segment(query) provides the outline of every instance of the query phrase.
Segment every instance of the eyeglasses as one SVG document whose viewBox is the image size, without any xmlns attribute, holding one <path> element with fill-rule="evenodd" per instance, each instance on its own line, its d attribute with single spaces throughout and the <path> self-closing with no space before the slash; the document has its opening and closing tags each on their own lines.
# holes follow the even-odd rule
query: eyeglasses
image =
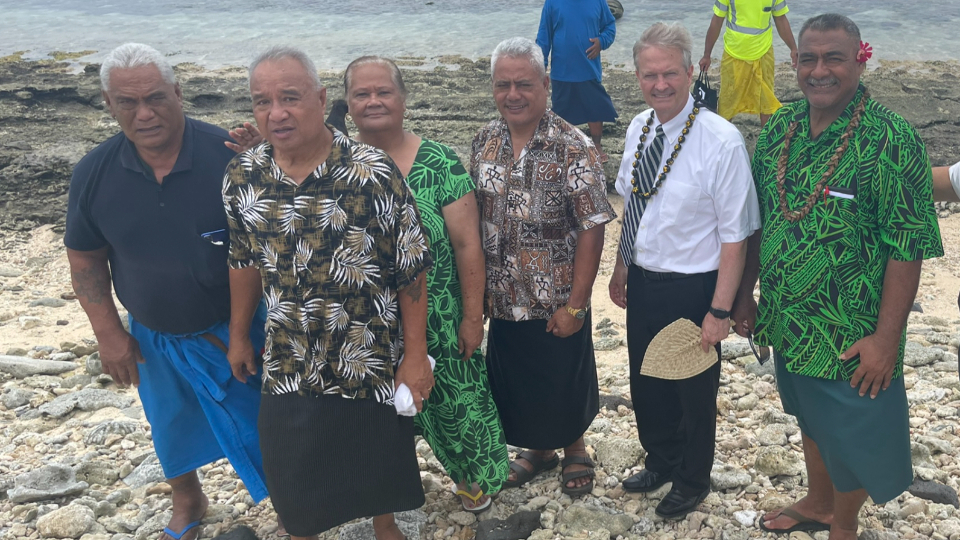
<svg viewBox="0 0 960 540">
<path fill-rule="evenodd" d="M 747 329 L 747 334 L 748 344 L 752 352 L 759 364 L 763 365 L 770 357 L 769 349 L 765 347 L 759 348 L 756 345 L 754 341 L 754 335 L 751 329 Z M 761 354 L 761 352 L 765 352 L 767 354 Z"/>
</svg>

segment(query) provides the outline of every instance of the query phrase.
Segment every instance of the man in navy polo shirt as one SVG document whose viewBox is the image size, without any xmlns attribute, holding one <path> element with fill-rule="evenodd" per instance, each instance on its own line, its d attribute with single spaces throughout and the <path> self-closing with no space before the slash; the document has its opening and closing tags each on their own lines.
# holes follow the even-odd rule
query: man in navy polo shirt
<svg viewBox="0 0 960 540">
<path fill-rule="evenodd" d="M 225 354 L 229 341 L 230 302 L 227 260 L 227 224 L 221 194 L 224 169 L 235 153 L 223 144 L 229 140 L 226 130 L 183 116 L 181 91 L 172 69 L 160 53 L 148 46 L 130 43 L 116 48 L 103 62 L 100 74 L 104 101 L 123 131 L 98 146 L 77 164 L 71 181 L 65 240 L 74 289 L 97 337 L 103 369 L 120 385 L 137 385 L 159 459 L 172 490 L 173 516 L 163 534 L 175 540 L 196 538 L 208 503 L 194 469 L 226 456 L 254 499 L 258 501 L 267 496 L 256 424 L 260 399 L 260 374 L 248 372 L 244 382 L 234 378 Z M 263 309 L 249 330 L 255 347 L 262 348 L 265 339 Z M 111 293 L 111 279 L 118 298 L 129 313 L 129 331 L 124 329 Z"/>
</svg>

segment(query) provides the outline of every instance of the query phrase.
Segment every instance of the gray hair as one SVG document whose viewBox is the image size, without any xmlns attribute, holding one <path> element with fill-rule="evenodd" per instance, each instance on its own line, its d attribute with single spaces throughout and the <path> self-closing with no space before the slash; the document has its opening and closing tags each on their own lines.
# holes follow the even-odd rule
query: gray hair
<svg viewBox="0 0 960 540">
<path fill-rule="evenodd" d="M 248 78 L 251 83 L 255 69 L 262 63 L 268 61 L 274 62 L 289 58 L 299 62 L 318 89 L 324 87 L 320 80 L 316 66 L 304 51 L 290 46 L 273 46 L 257 55 L 251 63 L 249 67 Z"/>
<path fill-rule="evenodd" d="M 513 37 L 505 40 L 499 43 L 494 50 L 491 57 L 491 76 L 494 75 L 496 65 L 501 57 L 516 58 L 526 58 L 536 70 L 540 77 L 546 76 L 546 70 L 543 52 L 540 46 L 530 39 L 522 37 Z"/>
<path fill-rule="evenodd" d="M 170 84 L 176 84 L 176 78 L 172 67 L 162 54 L 150 46 L 138 43 L 126 43 L 112 50 L 106 57 L 101 65 L 100 72 L 101 88 L 105 91 L 109 91 L 110 74 L 114 68 L 126 69 L 144 66 L 153 65 L 157 67 L 163 80 Z"/>
<path fill-rule="evenodd" d="M 352 61 L 347 67 L 344 73 L 344 94 L 349 96 L 349 91 L 351 84 L 352 74 L 355 69 L 365 65 L 379 65 L 385 67 L 390 73 L 392 82 L 402 96 L 405 100 L 408 94 L 399 68 L 394 61 L 383 57 L 372 55 L 360 57 Z"/>
<path fill-rule="evenodd" d="M 646 29 L 633 47 L 633 59 L 635 67 L 639 70 L 638 59 L 643 50 L 651 47 L 679 49 L 683 56 L 684 66 L 692 66 L 692 39 L 690 33 L 685 27 L 678 23 L 667 24 L 662 22 L 658 22 Z"/>
<path fill-rule="evenodd" d="M 807 30 L 813 30 L 819 32 L 826 32 L 834 30 L 843 30 L 850 37 L 855 39 L 859 42 L 861 39 L 860 31 L 857 25 L 849 18 L 843 15 L 834 13 L 826 13 L 807 19 L 803 24 L 797 38 L 798 43 L 800 41 Z"/>
</svg>

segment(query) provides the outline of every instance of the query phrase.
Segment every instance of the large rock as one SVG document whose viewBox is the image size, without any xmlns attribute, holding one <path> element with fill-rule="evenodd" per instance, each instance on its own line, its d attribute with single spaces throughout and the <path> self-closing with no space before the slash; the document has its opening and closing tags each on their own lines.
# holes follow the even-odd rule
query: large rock
<svg viewBox="0 0 960 540">
<path fill-rule="evenodd" d="M 752 481 L 751 475 L 746 471 L 740 468 L 730 465 L 725 465 L 721 467 L 715 465 L 710 476 L 712 490 L 720 491 L 748 486 Z"/>
<path fill-rule="evenodd" d="M 769 477 L 782 476 L 793 476 L 800 475 L 804 468 L 803 463 L 798 453 L 789 449 L 779 446 L 768 446 L 762 448 L 758 453 L 755 464 L 755 469 L 759 472 Z"/>
<path fill-rule="evenodd" d="M 6 372 L 19 379 L 34 375 L 57 375 L 78 369 L 78 365 L 73 362 L 69 362 L 49 360 L 35 359 L 27 357 L 16 356 L 0 355 L 0 372 Z"/>
<path fill-rule="evenodd" d="M 139 465 L 127 476 L 123 479 L 124 483 L 133 488 L 142 487 L 152 483 L 164 481 L 166 478 L 164 474 L 158 458 L 155 454 L 152 454 Z"/>
<path fill-rule="evenodd" d="M 908 489 L 909 493 L 917 497 L 941 504 L 948 504 L 960 509 L 960 500 L 956 490 L 948 486 L 938 482 L 919 479 L 915 479 Z"/>
<path fill-rule="evenodd" d="M 575 504 L 565 510 L 560 520 L 561 525 L 560 532 L 567 536 L 576 536 L 588 531 L 603 529 L 609 531 L 610 539 L 626 534 L 634 524 L 633 518 L 623 513 L 611 513 L 599 508 L 593 508 L 581 505 Z"/>
<path fill-rule="evenodd" d="M 872 529 L 866 529 L 858 536 L 859 540 L 900 540 L 900 535 L 891 531 Z"/>
<path fill-rule="evenodd" d="M 258 538 L 253 530 L 245 526 L 239 526 L 223 534 L 214 537 L 213 540 L 258 540 Z"/>
<path fill-rule="evenodd" d="M 15 487 L 6 493 L 12 503 L 20 503 L 49 500 L 60 497 L 76 495 L 83 492 L 89 485 L 85 482 L 77 482 L 73 469 L 60 465 L 49 465 L 42 468 L 19 475 L 15 480 Z"/>
<path fill-rule="evenodd" d="M 35 392 L 20 388 L 12 388 L 0 398 L 4 406 L 9 410 L 25 405 L 36 395 Z"/>
<path fill-rule="evenodd" d="M 420 533 L 421 529 L 427 520 L 427 515 L 419 510 L 395 513 L 395 520 L 400 530 L 408 540 L 419 540 L 421 537 Z M 372 519 L 366 519 L 359 522 L 349 524 L 341 526 L 339 533 L 339 540 L 367 540 L 375 537 L 373 528 Z"/>
<path fill-rule="evenodd" d="M 633 438 L 615 438 L 612 437 L 604 439 L 597 443 L 595 449 L 598 462 L 611 474 L 617 474 L 621 473 L 625 470 L 638 465 L 639 461 L 646 453 L 639 441 Z"/>
<path fill-rule="evenodd" d="M 475 540 L 524 540 L 530 537 L 533 531 L 540 528 L 540 511 L 522 511 L 509 516 L 506 520 L 496 519 L 483 520 L 477 525 Z"/>
<path fill-rule="evenodd" d="M 764 426 L 757 435 L 757 439 L 760 444 L 764 446 L 785 446 L 788 442 L 788 437 L 797 433 L 799 429 L 796 425 L 775 423 Z"/>
<path fill-rule="evenodd" d="M 943 360 L 944 352 L 942 349 L 930 347 L 924 347 L 918 343 L 913 341 L 908 341 L 905 346 L 904 359 L 904 364 L 910 366 L 915 367 L 928 365 Z"/>
<path fill-rule="evenodd" d="M 36 525 L 42 538 L 69 538 L 74 539 L 80 537 L 94 526 L 96 519 L 94 511 L 84 505 L 75 504 L 57 509 L 38 518 Z"/>
<path fill-rule="evenodd" d="M 60 418 L 67 415 L 75 409 L 86 411 L 92 411 L 107 407 L 114 407 L 120 409 L 128 407 L 135 401 L 133 397 L 102 389 L 86 388 L 79 391 L 65 394 L 56 398 L 52 401 L 43 405 L 39 409 L 42 414 L 56 418 Z"/>
</svg>

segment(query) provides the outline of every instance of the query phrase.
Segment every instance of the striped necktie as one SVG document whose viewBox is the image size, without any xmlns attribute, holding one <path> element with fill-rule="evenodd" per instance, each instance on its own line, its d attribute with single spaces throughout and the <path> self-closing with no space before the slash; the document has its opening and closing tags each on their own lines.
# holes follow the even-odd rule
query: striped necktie
<svg viewBox="0 0 960 540">
<path fill-rule="evenodd" d="M 656 136 L 640 160 L 636 160 L 633 175 L 636 180 L 637 191 L 632 192 L 626 204 L 619 248 L 620 255 L 627 266 L 633 263 L 633 254 L 635 241 L 642 215 L 649 199 L 642 197 L 641 193 L 650 193 L 654 187 L 659 170 L 660 163 L 663 153 L 665 136 L 661 124 L 656 127 Z"/>
</svg>

